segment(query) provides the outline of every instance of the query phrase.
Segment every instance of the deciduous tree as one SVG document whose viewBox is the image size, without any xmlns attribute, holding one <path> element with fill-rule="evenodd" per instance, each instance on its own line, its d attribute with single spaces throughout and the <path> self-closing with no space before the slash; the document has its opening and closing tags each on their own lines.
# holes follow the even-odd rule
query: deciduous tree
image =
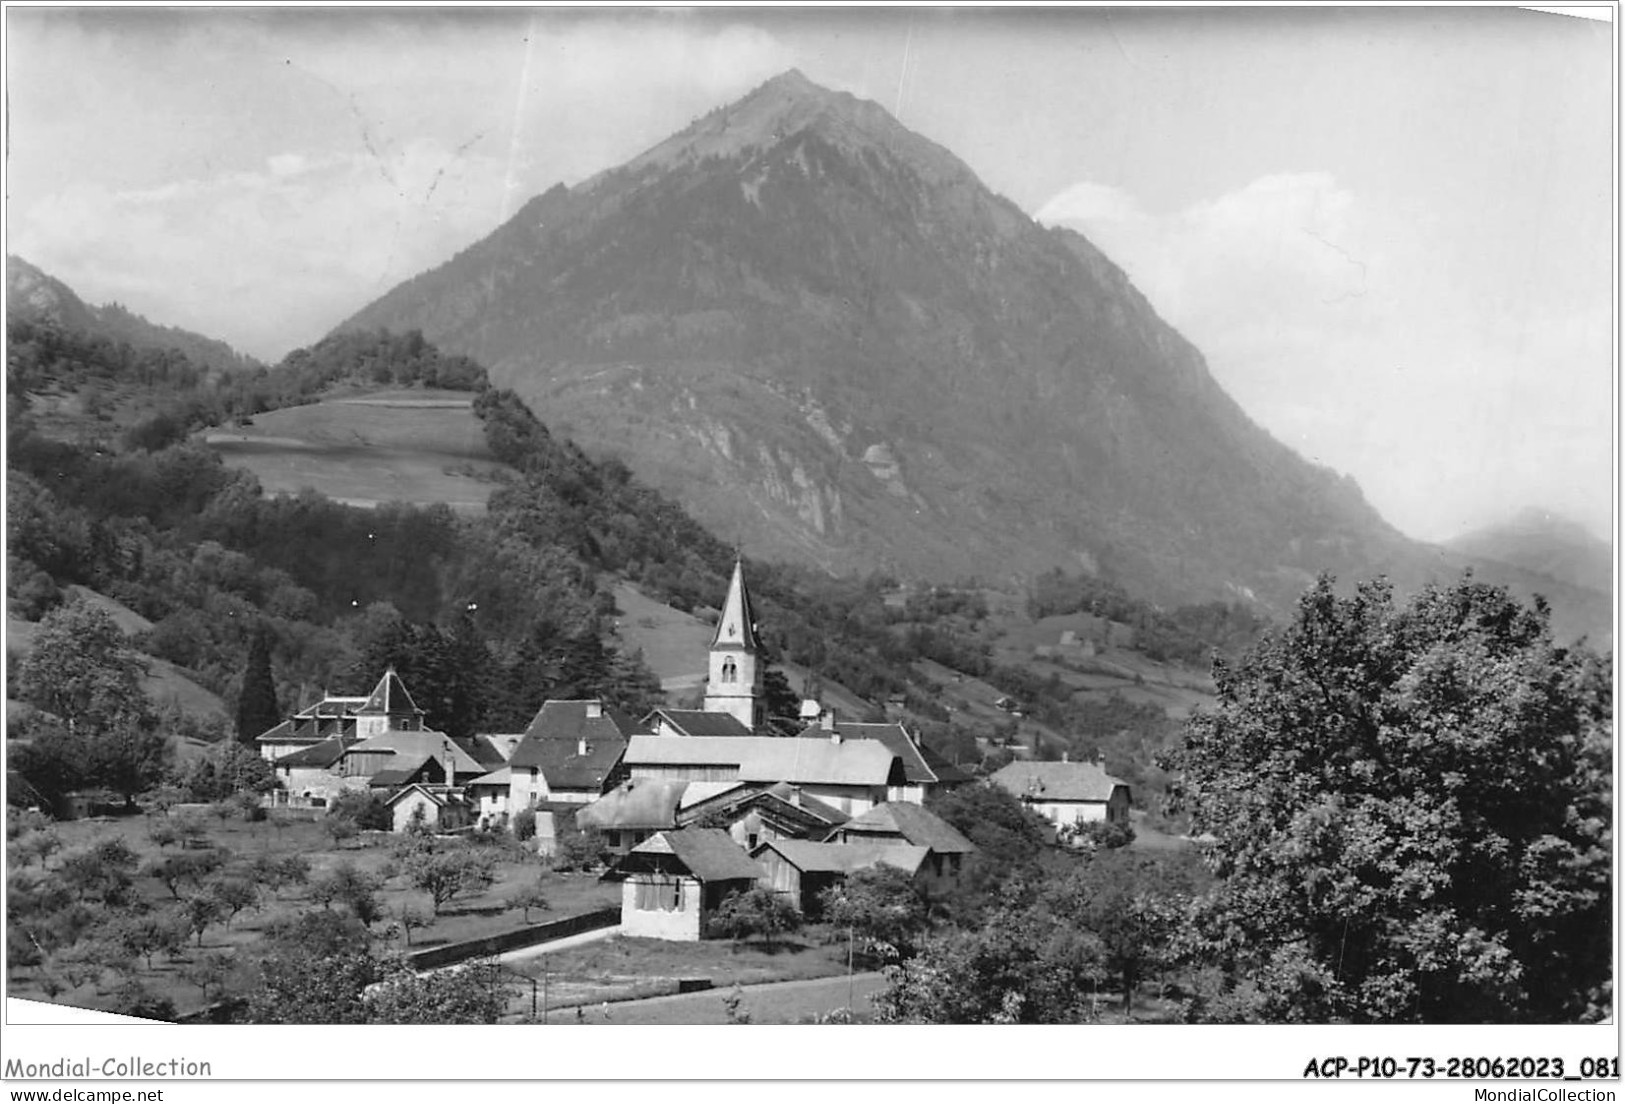
<svg viewBox="0 0 1625 1104">
<path fill-rule="evenodd" d="M 1176 761 L 1195 831 L 1212 833 L 1211 862 L 1222 883 L 1202 904 L 1195 956 L 1221 968 L 1229 987 L 1254 986 L 1250 1014 L 1267 1020 L 1446 1021 L 1570 1021 L 1596 1007 L 1609 980 L 1611 953 L 1611 684 L 1606 663 L 1587 649 L 1555 644 L 1543 602 L 1529 607 L 1469 577 L 1447 587 L 1431 587 L 1402 607 L 1384 582 L 1363 584 L 1352 597 L 1339 597 L 1326 577 L 1303 596 L 1293 624 L 1262 641 L 1236 668 L 1218 668 L 1218 705 L 1194 717 Z"/>
</svg>

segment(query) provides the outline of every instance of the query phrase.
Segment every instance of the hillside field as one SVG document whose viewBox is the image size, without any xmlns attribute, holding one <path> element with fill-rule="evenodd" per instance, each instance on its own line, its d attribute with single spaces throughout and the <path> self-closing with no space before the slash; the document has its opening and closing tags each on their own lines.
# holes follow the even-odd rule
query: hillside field
<svg viewBox="0 0 1625 1104">
<path fill-rule="evenodd" d="M 707 670 L 708 650 L 715 627 L 704 619 L 652 599 L 624 581 L 614 591 L 620 615 L 615 622 L 618 646 L 628 652 L 641 650 L 645 662 L 658 678 L 671 704 L 703 691 Z M 838 715 L 856 719 L 862 716 L 872 707 L 844 686 L 825 680 L 821 698 L 837 710 Z M 799 693 L 807 681 L 807 669 L 787 662 L 778 664 L 792 687 Z"/>
<path fill-rule="evenodd" d="M 209 430 L 203 439 L 229 464 L 252 471 L 268 494 L 291 494 L 309 487 L 339 502 L 368 508 L 390 500 L 419 505 L 444 503 L 459 513 L 480 514 L 505 468 L 490 457 L 480 421 L 473 415 L 469 393 L 425 389 L 369 392 L 332 397 L 323 401 L 259 414 L 250 423 Z"/>
<path fill-rule="evenodd" d="M 148 670 L 142 681 L 142 688 L 157 706 L 174 705 L 189 716 L 229 718 L 231 714 L 222 699 L 193 680 L 186 671 L 171 662 L 142 654 L 140 658 Z M 72 597 L 82 597 L 108 613 L 121 630 L 129 635 L 152 628 L 151 622 L 114 600 L 82 586 L 71 586 L 66 589 Z M 31 651 L 38 625 L 9 615 L 6 622 L 6 649 L 16 659 L 21 659 Z"/>
</svg>

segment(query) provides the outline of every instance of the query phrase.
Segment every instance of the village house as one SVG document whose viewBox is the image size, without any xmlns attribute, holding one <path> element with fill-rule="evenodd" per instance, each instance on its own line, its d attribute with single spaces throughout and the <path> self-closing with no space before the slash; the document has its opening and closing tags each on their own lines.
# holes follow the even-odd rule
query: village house
<svg viewBox="0 0 1625 1104">
<path fill-rule="evenodd" d="M 679 830 L 658 832 L 632 849 L 602 876 L 605 881 L 622 882 L 622 933 L 628 936 L 687 941 L 703 939 L 711 916 L 730 893 L 748 891 L 766 873 L 721 829 L 691 827 Z"/>
<path fill-rule="evenodd" d="M 629 741 L 625 762 L 630 777 L 706 782 L 788 783 L 850 817 L 886 800 L 892 788 L 906 786 L 906 776 L 900 758 L 881 742 L 869 740 L 847 741 L 837 735 L 831 740 L 788 739 L 768 737 L 692 737 L 635 735 Z"/>
<path fill-rule="evenodd" d="M 749 853 L 766 872 L 761 882 L 783 896 L 810 920 L 817 920 L 823 913 L 823 897 L 831 888 L 843 884 L 851 873 L 881 865 L 895 867 L 918 881 L 928 868 L 930 853 L 927 848 L 894 841 L 878 841 L 855 843 L 819 842 L 808 840 L 779 839 L 764 841 Z"/>
<path fill-rule="evenodd" d="M 511 781 L 507 807 L 511 814 L 545 801 L 584 804 L 595 800 L 625 777 L 622 764 L 629 737 L 638 727 L 624 715 L 605 707 L 599 699 L 549 700 L 542 705 L 508 760 Z"/>
<path fill-rule="evenodd" d="M 344 749 L 330 769 L 354 788 L 392 791 L 417 782 L 454 786 L 465 783 L 486 773 L 486 767 L 444 733 L 432 730 L 395 731 L 391 730 L 358 740 Z"/>
<path fill-rule="evenodd" d="M 828 740 L 835 736 L 848 740 L 874 740 L 884 744 L 902 761 L 906 781 L 888 791 L 887 800 L 923 803 L 931 794 L 968 783 L 972 777 L 948 762 L 924 744 L 900 722 L 876 723 L 857 723 L 837 720 L 833 709 L 822 711 L 816 724 L 808 726 L 799 734 L 799 738 Z"/>
<path fill-rule="evenodd" d="M 346 780 L 333 771 L 333 767 L 347 749 L 360 741 L 353 736 L 335 736 L 316 744 L 280 757 L 273 762 L 273 772 L 280 786 L 268 796 L 278 805 L 324 806 L 346 790 L 352 788 Z"/>
<path fill-rule="evenodd" d="M 325 696 L 319 701 L 296 712 L 287 719 L 257 737 L 255 743 L 262 757 L 272 762 L 335 737 L 367 738 L 390 730 L 413 731 L 422 729 L 424 712 L 416 707 L 395 669 L 391 665 L 370 694 L 362 697 Z"/>
<path fill-rule="evenodd" d="M 965 858 L 976 850 L 975 845 L 948 822 L 922 806 L 906 802 L 889 802 L 876 806 L 833 830 L 827 838 L 827 842 L 856 845 L 903 843 L 925 849 L 925 861 L 915 873 L 923 888 L 932 893 L 948 892 L 959 884 Z"/>
<path fill-rule="evenodd" d="M 473 810 L 473 815 L 482 827 L 504 826 L 508 823 L 511 780 L 511 767 L 505 765 L 469 781 L 465 787 L 465 792 Z"/>
<path fill-rule="evenodd" d="M 421 815 L 423 824 L 432 831 L 445 832 L 467 826 L 472 820 L 473 811 L 466 796 L 462 791 L 443 785 L 414 783 L 395 792 L 386 802 L 392 818 L 392 830 L 396 833 L 404 833 L 413 820 L 414 815 Z"/>
<path fill-rule="evenodd" d="M 606 849 L 623 854 L 658 831 L 693 826 L 722 827 L 738 845 L 748 850 L 765 838 L 821 838 L 847 818 L 841 812 L 789 783 L 716 782 L 634 777 L 579 812 L 576 824 L 602 831 Z"/>
<path fill-rule="evenodd" d="M 580 809 L 595 801 L 625 778 L 623 759 L 628 737 L 637 727 L 626 715 L 605 707 L 600 699 L 545 701 L 513 750 L 506 767 L 508 786 L 505 797 L 486 796 L 486 785 L 476 785 L 475 792 L 480 796 L 482 815 L 506 815 L 509 826 L 522 810 L 530 810 L 534 817 L 534 846 L 539 854 L 550 855 Z"/>
<path fill-rule="evenodd" d="M 1015 761 L 995 772 L 989 780 L 1012 794 L 1052 825 L 1062 840 L 1071 838 L 1079 827 L 1092 822 L 1128 826 L 1130 817 L 1130 787 L 1110 775 L 1097 763 Z"/>
</svg>

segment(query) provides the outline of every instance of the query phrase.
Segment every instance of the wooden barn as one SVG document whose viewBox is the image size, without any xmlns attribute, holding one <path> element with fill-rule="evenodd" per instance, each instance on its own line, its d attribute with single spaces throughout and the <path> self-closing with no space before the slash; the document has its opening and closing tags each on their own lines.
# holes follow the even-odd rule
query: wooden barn
<svg viewBox="0 0 1625 1104">
<path fill-rule="evenodd" d="M 822 911 L 822 895 L 831 887 L 841 884 L 852 872 L 883 864 L 897 868 L 917 879 L 925 869 L 929 853 L 926 847 L 891 841 L 852 843 L 822 843 L 805 840 L 779 839 L 761 843 L 750 855 L 765 871 L 764 883 L 786 898 L 810 920 L 817 919 Z"/>
</svg>

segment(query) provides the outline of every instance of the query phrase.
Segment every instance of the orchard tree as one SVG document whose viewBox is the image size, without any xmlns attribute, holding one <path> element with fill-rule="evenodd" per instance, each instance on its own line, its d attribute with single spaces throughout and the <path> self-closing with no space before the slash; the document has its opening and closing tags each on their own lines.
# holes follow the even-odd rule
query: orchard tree
<svg viewBox="0 0 1625 1104">
<path fill-rule="evenodd" d="M 802 915 L 788 900 L 768 887 L 758 885 L 744 891 L 734 891 L 727 896 L 713 914 L 711 923 L 718 934 L 732 939 L 737 947 L 739 940 L 757 936 L 770 945 L 775 938 L 798 930 L 802 924 Z"/>
<path fill-rule="evenodd" d="M 1171 758 L 1195 831 L 1213 834 L 1210 862 L 1221 884 L 1199 901 L 1191 956 L 1218 969 L 1221 983 L 1196 1016 L 1274 1021 L 1545 1022 L 1585 1019 L 1608 1002 L 1611 953 L 1611 685 L 1607 662 L 1585 648 L 1556 645 L 1543 601 L 1528 607 L 1469 576 L 1448 587 L 1430 587 L 1402 607 L 1381 580 L 1340 598 L 1324 576 L 1301 600 L 1293 623 L 1259 643 L 1235 668 L 1217 668 L 1217 707 L 1191 718 L 1183 749 Z"/>
<path fill-rule="evenodd" d="M 847 929 L 867 957 L 893 961 L 912 956 L 916 942 L 928 924 L 928 908 L 916 884 L 906 872 L 894 867 L 881 865 L 852 873 L 843 883 L 826 890 L 823 900 L 826 920 L 835 928 Z"/>
<path fill-rule="evenodd" d="M 458 896 L 478 894 L 491 886 L 495 880 L 492 856 L 467 848 L 456 848 L 451 850 L 424 853 L 412 860 L 407 873 L 412 885 L 430 895 L 434 913 L 438 916 L 443 906 Z"/>
</svg>

